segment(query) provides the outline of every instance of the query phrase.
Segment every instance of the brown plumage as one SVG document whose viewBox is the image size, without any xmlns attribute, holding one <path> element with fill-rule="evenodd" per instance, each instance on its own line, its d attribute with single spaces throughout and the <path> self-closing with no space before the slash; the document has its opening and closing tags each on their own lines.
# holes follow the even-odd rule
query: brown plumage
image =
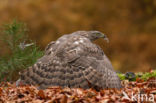
<svg viewBox="0 0 156 103">
<path fill-rule="evenodd" d="M 36 85 L 37 84 L 42 90 L 51 86 L 73 87 L 88 88 L 93 88 L 97 89 L 108 88 L 121 88 L 121 85 L 120 80 L 117 75 L 112 66 L 111 63 L 104 53 L 102 49 L 100 47 L 93 43 L 93 41 L 99 38 L 103 38 L 108 40 L 106 36 L 102 33 L 98 31 L 79 31 L 66 35 L 65 35 L 61 37 L 56 41 L 49 43 L 45 50 L 45 55 L 42 57 L 32 66 L 20 73 L 20 78 L 17 83 L 17 85 L 21 82 L 23 83 Z"/>
</svg>

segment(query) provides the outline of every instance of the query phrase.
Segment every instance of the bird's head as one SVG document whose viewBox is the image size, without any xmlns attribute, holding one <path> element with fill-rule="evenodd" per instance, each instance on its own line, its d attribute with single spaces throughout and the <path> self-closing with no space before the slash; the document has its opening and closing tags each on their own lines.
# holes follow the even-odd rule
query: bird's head
<svg viewBox="0 0 156 103">
<path fill-rule="evenodd" d="M 101 32 L 97 31 L 78 31 L 74 33 L 76 34 L 80 34 L 78 35 L 84 36 L 92 41 L 96 40 L 97 39 L 102 38 L 108 42 L 109 42 L 109 40 L 105 34 Z"/>
<path fill-rule="evenodd" d="M 105 34 L 101 32 L 97 31 L 88 31 L 88 34 L 90 35 L 88 35 L 91 40 L 95 40 L 101 38 L 102 38 L 108 42 L 109 42 L 109 40 Z"/>
</svg>

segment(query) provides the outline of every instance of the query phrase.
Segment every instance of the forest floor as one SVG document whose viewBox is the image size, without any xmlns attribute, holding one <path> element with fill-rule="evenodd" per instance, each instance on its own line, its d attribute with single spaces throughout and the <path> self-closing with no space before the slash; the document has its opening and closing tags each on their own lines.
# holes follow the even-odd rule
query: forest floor
<svg viewBox="0 0 156 103">
<path fill-rule="evenodd" d="M 0 103 L 24 103 L 28 102 L 35 103 L 155 103 L 156 101 L 156 77 L 150 77 L 146 80 L 144 80 L 140 78 L 136 78 L 136 80 L 135 81 L 123 80 L 122 81 L 123 88 L 119 90 L 117 89 L 105 89 L 98 91 L 97 91 L 93 89 L 89 89 L 85 90 L 81 88 L 67 88 L 55 87 L 51 87 L 47 89 L 43 90 L 38 90 L 36 86 L 28 85 L 16 87 L 16 86 L 15 82 L 11 83 L 12 82 L 2 82 L 0 85 Z M 152 71 L 148 73 L 150 74 L 151 73 L 152 75 L 153 71 Z"/>
</svg>

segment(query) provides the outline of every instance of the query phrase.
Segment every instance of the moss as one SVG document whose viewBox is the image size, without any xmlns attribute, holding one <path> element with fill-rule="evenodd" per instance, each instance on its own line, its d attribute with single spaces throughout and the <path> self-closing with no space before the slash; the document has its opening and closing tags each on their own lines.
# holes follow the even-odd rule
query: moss
<svg viewBox="0 0 156 103">
<path fill-rule="evenodd" d="M 116 74 L 119 76 L 120 80 L 125 80 L 126 79 L 124 74 L 120 73 Z"/>
<path fill-rule="evenodd" d="M 136 80 L 136 78 L 140 78 L 144 80 L 146 80 L 152 77 L 156 77 L 156 70 L 151 71 L 153 72 L 140 73 L 142 72 L 135 73 L 136 77 L 134 80 Z M 126 80 L 125 74 L 119 73 L 118 74 L 119 78 L 122 80 Z"/>
</svg>

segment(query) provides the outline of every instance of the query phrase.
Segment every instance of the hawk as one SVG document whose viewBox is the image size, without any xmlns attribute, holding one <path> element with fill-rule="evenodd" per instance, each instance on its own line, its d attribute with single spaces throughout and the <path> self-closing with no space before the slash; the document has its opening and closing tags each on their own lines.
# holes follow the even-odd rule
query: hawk
<svg viewBox="0 0 156 103">
<path fill-rule="evenodd" d="M 75 88 L 85 88 L 83 89 L 92 88 L 98 89 L 111 88 L 121 88 L 121 83 L 119 78 L 113 68 L 111 63 L 101 48 L 97 45 L 92 42 L 95 40 L 101 38 L 103 38 L 108 41 L 108 39 L 105 34 L 102 33 L 98 31 L 78 31 L 67 35 L 64 35 L 57 40 L 49 43 L 45 50 L 45 55 L 39 59 L 37 61 L 34 65 L 25 70 L 21 73 L 20 74 L 20 79 L 16 82 L 18 86 L 19 84 L 20 83 L 38 85 L 40 89 L 45 89 L 51 86 L 57 86 Z"/>
</svg>

